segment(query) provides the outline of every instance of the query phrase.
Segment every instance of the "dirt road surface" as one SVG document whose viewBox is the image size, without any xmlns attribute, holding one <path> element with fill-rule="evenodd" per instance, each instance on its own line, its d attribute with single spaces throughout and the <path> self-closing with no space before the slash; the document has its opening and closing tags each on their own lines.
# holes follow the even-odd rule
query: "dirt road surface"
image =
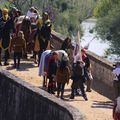
<svg viewBox="0 0 120 120">
<path fill-rule="evenodd" d="M 65 99 L 64 101 L 69 104 L 75 107 L 81 111 L 86 117 L 86 120 L 113 120 L 112 117 L 112 112 L 113 104 L 111 100 L 95 91 L 96 90 L 92 90 L 92 92 L 87 92 L 88 100 L 89 101 L 85 101 L 82 97 L 83 96 L 76 96 L 74 100 L 69 99 L 70 95 L 71 85 L 71 80 L 69 84 L 70 85 L 66 85 L 65 90 L 65 91 L 64 95 Z M 13 63 L 13 61 L 10 61 L 10 65 L 8 66 L 0 66 L 0 68 L 7 70 L 11 73 L 21 78 L 27 82 L 28 82 L 33 85 L 37 87 L 43 88 L 42 87 L 42 77 L 38 76 L 38 68 L 36 64 L 35 65 L 33 61 L 21 61 L 20 69 L 18 70 L 17 70 L 12 67 Z"/>
</svg>

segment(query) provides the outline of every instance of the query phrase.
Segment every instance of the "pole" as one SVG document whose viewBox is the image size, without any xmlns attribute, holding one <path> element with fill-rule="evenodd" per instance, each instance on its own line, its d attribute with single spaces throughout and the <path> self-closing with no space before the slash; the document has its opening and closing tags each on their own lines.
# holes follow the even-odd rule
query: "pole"
<svg viewBox="0 0 120 120">
<path fill-rule="evenodd" d="M 81 48 L 81 43 L 80 36 L 80 32 L 78 30 L 77 37 L 77 43 L 79 47 L 79 52 L 81 62 L 82 61 Z"/>
</svg>

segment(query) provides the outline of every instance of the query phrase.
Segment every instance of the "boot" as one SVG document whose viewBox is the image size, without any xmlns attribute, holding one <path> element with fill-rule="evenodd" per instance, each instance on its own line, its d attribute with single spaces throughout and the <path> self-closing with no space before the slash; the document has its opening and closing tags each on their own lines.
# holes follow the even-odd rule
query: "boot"
<svg viewBox="0 0 120 120">
<path fill-rule="evenodd" d="M 5 66 L 9 65 L 9 63 L 5 61 L 4 64 Z"/>
<path fill-rule="evenodd" d="M 86 83 L 87 87 L 86 92 L 91 92 L 92 90 L 91 89 L 91 85 L 92 81 L 91 80 L 87 80 Z"/>
<path fill-rule="evenodd" d="M 84 101 L 88 101 L 88 100 L 87 96 L 84 96 L 82 97 L 86 100 Z"/>
<path fill-rule="evenodd" d="M 59 97 L 60 91 L 58 89 L 57 94 L 58 99 Z"/>
</svg>

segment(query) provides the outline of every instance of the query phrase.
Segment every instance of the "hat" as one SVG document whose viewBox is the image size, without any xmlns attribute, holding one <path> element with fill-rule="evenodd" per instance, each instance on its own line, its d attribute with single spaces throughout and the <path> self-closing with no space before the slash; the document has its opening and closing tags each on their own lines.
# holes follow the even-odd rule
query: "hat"
<svg viewBox="0 0 120 120">
<path fill-rule="evenodd" d="M 4 8 L 2 11 L 3 15 L 8 15 L 8 9 Z"/>
</svg>

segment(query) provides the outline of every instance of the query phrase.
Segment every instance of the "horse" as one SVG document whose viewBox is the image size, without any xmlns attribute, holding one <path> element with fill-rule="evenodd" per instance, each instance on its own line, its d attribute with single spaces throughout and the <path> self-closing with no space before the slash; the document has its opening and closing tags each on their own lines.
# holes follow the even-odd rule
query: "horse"
<svg viewBox="0 0 120 120">
<path fill-rule="evenodd" d="M 53 51 L 51 50 L 47 50 L 43 52 L 41 56 L 39 68 L 39 76 L 43 76 L 43 87 L 47 86 L 47 73 L 49 61 L 52 55 L 52 53 L 56 52 L 58 55 L 58 62 L 59 64 L 62 60 L 67 61 L 69 61 L 68 54 L 63 50 L 57 50 Z"/>
</svg>

